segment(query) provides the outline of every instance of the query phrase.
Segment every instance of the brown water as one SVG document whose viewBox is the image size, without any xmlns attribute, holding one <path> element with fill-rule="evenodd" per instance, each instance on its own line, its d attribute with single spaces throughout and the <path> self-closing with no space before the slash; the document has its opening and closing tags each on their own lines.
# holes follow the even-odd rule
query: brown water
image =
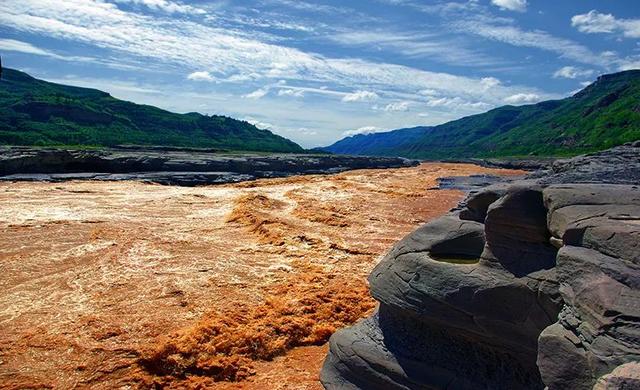
<svg viewBox="0 0 640 390">
<path fill-rule="evenodd" d="M 196 188 L 174 187 L 128 182 L 0 183 L 0 388 L 145 388 L 157 383 L 174 388 L 208 386 L 219 388 L 319 388 L 318 372 L 326 350 L 325 341 L 334 330 L 351 323 L 371 311 L 375 303 L 368 295 L 366 276 L 392 244 L 424 222 L 447 212 L 463 195 L 460 191 L 433 190 L 437 177 L 488 173 L 505 175 L 511 172 L 461 164 L 424 164 L 418 167 L 383 170 L 361 170 L 326 176 L 307 176 Z"/>
</svg>

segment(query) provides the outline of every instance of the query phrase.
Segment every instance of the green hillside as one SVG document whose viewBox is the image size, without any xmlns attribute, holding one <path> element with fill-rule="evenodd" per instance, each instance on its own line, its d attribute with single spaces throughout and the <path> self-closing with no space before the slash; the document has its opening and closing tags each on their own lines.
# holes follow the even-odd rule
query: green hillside
<svg viewBox="0 0 640 390">
<path fill-rule="evenodd" d="M 112 146 L 126 144 L 213 148 L 229 150 L 278 152 L 303 152 L 302 148 L 293 142 L 268 131 L 259 129 L 249 123 L 222 116 L 207 116 L 196 113 L 176 114 L 151 106 L 135 104 L 117 99 L 102 91 L 55 84 L 36 79 L 22 72 L 4 68 L 0 82 L 0 145 L 75 146 Z"/>
<path fill-rule="evenodd" d="M 467 117 L 437 126 L 394 131 L 394 137 L 388 137 L 381 133 L 347 138 L 323 149 L 335 153 L 353 154 L 390 155 L 429 159 L 439 159 L 473 157 L 491 157 L 535 155 L 544 156 L 567 156 L 604 149 L 627 142 L 640 139 L 640 70 L 632 70 L 599 77 L 596 82 L 569 98 L 522 106 L 503 106 L 482 114 Z M 416 136 L 417 131 L 421 132 L 420 136 Z"/>
</svg>

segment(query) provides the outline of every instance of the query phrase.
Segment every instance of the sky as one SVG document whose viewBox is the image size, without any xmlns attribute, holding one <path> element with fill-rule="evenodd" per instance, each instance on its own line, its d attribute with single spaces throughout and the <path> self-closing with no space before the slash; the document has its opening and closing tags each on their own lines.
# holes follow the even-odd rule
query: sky
<svg viewBox="0 0 640 390">
<path fill-rule="evenodd" d="M 309 147 L 328 145 L 345 136 L 422 125 L 435 125 L 507 104 L 518 105 L 570 96 L 602 74 L 640 68 L 640 3 L 636 0 L 470 0 L 446 1 L 388 0 L 4 0 L 0 1 L 0 52 L 4 66 L 21 70 L 44 80 L 101 89 L 120 99 L 157 106 L 171 111 L 224 115 L 248 121 Z"/>
</svg>

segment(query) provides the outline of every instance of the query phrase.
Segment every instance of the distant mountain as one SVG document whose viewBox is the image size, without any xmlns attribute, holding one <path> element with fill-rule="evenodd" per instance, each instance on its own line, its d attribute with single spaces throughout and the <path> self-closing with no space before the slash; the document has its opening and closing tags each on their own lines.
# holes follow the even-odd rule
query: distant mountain
<svg viewBox="0 0 640 390">
<path fill-rule="evenodd" d="M 102 91 L 56 84 L 36 79 L 20 71 L 4 68 L 0 82 L 0 145 L 77 146 L 112 146 L 126 144 L 210 148 L 231 150 L 275 152 L 303 152 L 302 148 L 294 142 L 265 130 L 259 129 L 249 123 L 222 116 L 207 116 L 196 113 L 176 114 L 152 106 L 135 104 L 117 99 Z"/>
<path fill-rule="evenodd" d="M 344 138 L 335 143 L 330 146 L 318 149 L 338 154 L 371 155 L 385 155 L 389 150 L 405 144 L 416 142 L 423 136 L 425 132 L 433 128 L 431 127 L 415 127 L 413 128 L 406 128 L 385 132 L 364 134 L 360 134 Z"/>
<path fill-rule="evenodd" d="M 333 153 L 365 155 L 400 156 L 412 158 L 437 159 L 480 157 L 575 155 L 609 148 L 626 142 L 640 139 L 640 70 L 631 70 L 603 76 L 572 97 L 522 106 L 503 106 L 481 114 L 467 117 L 437 126 L 402 129 L 384 133 L 350 136 L 322 149 Z"/>
</svg>

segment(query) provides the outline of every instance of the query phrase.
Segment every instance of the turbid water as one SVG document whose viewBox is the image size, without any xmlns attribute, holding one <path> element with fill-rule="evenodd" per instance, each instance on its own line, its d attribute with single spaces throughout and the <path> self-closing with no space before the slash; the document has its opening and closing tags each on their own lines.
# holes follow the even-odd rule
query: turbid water
<svg viewBox="0 0 640 390">
<path fill-rule="evenodd" d="M 320 388 L 317 375 L 326 351 L 324 344 L 333 330 L 347 325 L 370 312 L 375 306 L 367 291 L 366 276 L 392 244 L 421 224 L 446 212 L 464 196 L 460 190 L 435 190 L 437 177 L 479 174 L 521 174 L 463 164 L 423 164 L 417 167 L 380 170 L 360 170 L 331 175 L 316 175 L 193 188 L 126 182 L 71 181 L 62 183 L 0 182 L 0 387 L 110 388 L 149 388 L 155 383 L 177 387 L 212 386 L 216 388 Z"/>
</svg>

